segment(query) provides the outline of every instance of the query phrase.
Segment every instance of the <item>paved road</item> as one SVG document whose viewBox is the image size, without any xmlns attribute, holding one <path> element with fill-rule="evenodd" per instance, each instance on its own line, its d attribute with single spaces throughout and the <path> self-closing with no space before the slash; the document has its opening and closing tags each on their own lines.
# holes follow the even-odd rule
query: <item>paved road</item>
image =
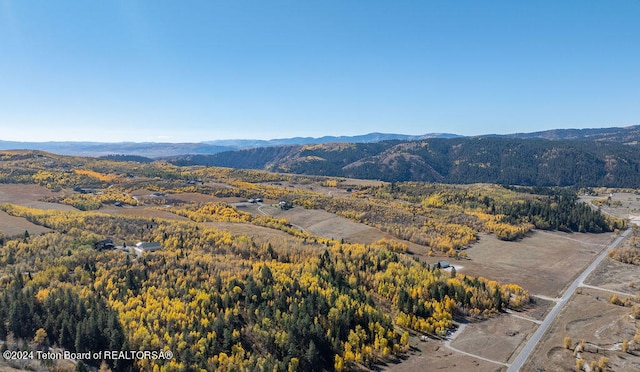
<svg viewBox="0 0 640 372">
<path fill-rule="evenodd" d="M 547 315 L 542 323 L 520 352 L 514 361 L 512 362 L 507 371 L 512 372 L 519 371 L 527 360 L 542 337 L 546 332 L 560 311 L 575 291 L 584 281 L 587 277 L 598 265 L 607 256 L 608 252 L 618 245 L 630 232 L 632 228 L 628 228 L 595 259 L 569 287 L 548 315 Z"/>
</svg>

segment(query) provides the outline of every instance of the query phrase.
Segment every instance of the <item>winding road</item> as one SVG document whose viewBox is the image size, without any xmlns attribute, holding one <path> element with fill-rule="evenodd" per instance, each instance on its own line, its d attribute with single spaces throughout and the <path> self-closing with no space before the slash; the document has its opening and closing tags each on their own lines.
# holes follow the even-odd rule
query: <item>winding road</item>
<svg viewBox="0 0 640 372">
<path fill-rule="evenodd" d="M 591 272 L 602 262 L 609 252 L 614 248 L 629 234 L 632 229 L 628 228 L 603 251 L 572 283 L 557 302 L 554 307 L 542 322 L 536 331 L 523 348 L 508 368 L 507 372 L 514 372 L 520 370 L 552 323 L 578 287 L 583 285 L 584 281 Z"/>
</svg>

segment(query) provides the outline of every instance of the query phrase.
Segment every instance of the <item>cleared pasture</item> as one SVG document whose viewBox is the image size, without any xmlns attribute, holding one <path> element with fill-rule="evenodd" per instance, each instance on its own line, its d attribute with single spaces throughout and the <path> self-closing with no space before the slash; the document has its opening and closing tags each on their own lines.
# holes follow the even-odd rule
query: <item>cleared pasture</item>
<svg viewBox="0 0 640 372">
<path fill-rule="evenodd" d="M 481 276 L 507 283 L 517 283 L 534 295 L 542 295 L 554 298 L 559 296 L 572 280 L 617 236 L 613 233 L 601 234 L 592 234 L 553 232 L 536 230 L 529 236 L 519 241 L 513 242 L 502 241 L 491 235 L 483 235 L 476 244 L 467 249 L 469 261 L 464 261 L 464 273 L 475 276 Z"/>
</svg>

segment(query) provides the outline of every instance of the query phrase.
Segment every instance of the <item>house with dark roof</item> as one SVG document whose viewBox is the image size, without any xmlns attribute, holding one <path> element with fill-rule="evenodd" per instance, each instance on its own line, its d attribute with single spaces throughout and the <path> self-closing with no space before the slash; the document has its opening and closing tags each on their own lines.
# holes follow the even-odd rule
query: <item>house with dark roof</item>
<svg viewBox="0 0 640 372">
<path fill-rule="evenodd" d="M 98 241 L 93 244 L 94 248 L 95 249 L 99 251 L 106 250 L 110 250 L 115 249 L 115 244 L 112 239 L 103 239 L 105 240 Z"/>
</svg>

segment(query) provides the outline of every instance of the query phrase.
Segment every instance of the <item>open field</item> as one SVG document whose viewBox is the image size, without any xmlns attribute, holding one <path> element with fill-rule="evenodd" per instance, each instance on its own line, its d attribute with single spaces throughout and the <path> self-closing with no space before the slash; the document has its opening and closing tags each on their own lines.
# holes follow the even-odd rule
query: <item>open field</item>
<svg viewBox="0 0 640 372">
<path fill-rule="evenodd" d="M 393 372 L 435 371 L 475 371 L 482 372 L 505 371 L 506 367 L 477 358 L 459 353 L 446 347 L 442 341 L 432 340 L 425 342 L 421 341 L 416 337 L 411 337 L 411 341 L 412 348 L 408 354 L 407 359 L 398 364 L 389 363 L 383 370 Z"/>
<path fill-rule="evenodd" d="M 517 323 L 505 322 L 506 316 L 502 315 L 464 330 L 452 341 L 451 346 L 462 352 L 504 363 L 510 363 L 538 326 L 533 320 L 541 321 L 555 304 L 546 297 L 559 297 L 567 287 L 584 269 L 617 236 L 613 234 L 570 234 L 559 232 L 535 231 L 522 241 L 512 242 L 501 241 L 490 235 L 483 235 L 479 242 L 467 250 L 470 260 L 458 261 L 465 267 L 458 272 L 473 275 L 478 275 L 505 282 L 519 283 L 533 295 L 543 296 L 535 299 L 535 304 L 524 311 L 512 314 L 517 317 Z M 436 262 L 437 258 L 429 257 L 424 259 Z M 583 307 L 577 307 L 576 312 L 584 312 Z M 545 335 L 543 339 L 546 343 L 549 336 Z M 494 367 L 500 367 L 499 363 L 494 363 Z M 493 329 L 492 322 L 497 324 Z"/>
<path fill-rule="evenodd" d="M 493 360 L 506 363 L 512 359 L 517 351 L 526 339 L 527 335 L 535 331 L 536 323 L 532 321 L 523 319 L 512 315 L 504 314 L 488 320 L 467 324 L 462 333 L 451 342 L 451 346 L 461 351 L 469 353 Z"/>
<path fill-rule="evenodd" d="M 449 362 L 448 367 L 454 370 L 507 370 L 505 365 L 512 361 L 537 328 L 539 323 L 556 303 L 545 298 L 559 297 L 569 284 L 615 238 L 616 234 L 570 234 L 559 232 L 535 231 L 522 241 L 512 242 L 500 241 L 492 235 L 483 235 L 480 241 L 467 250 L 470 260 L 451 262 L 464 267 L 457 272 L 472 275 L 479 275 L 488 278 L 521 285 L 533 295 L 540 295 L 544 298 L 534 298 L 535 302 L 522 311 L 503 314 L 482 322 L 465 324 L 450 342 L 451 349 L 446 347 L 446 342 L 431 340 L 430 351 L 438 347 L 442 347 Z M 430 365 L 439 364 L 444 356 L 437 353 L 430 355 L 416 351 L 406 362 L 390 370 L 404 371 L 406 366 Z M 412 344 L 418 350 L 426 348 L 417 338 Z M 424 261 L 435 263 L 442 258 L 423 256 Z M 467 363 L 461 369 L 457 369 L 460 363 Z M 608 306 L 607 297 L 602 299 Z M 468 363 L 479 363 L 476 367 Z M 548 343 L 546 335 L 543 339 Z"/>
<path fill-rule="evenodd" d="M 57 194 L 41 186 L 35 185 L 0 184 L 0 203 L 9 203 L 42 209 L 70 210 L 74 210 L 75 208 L 65 205 L 40 201 L 40 199 Z M 11 236 L 20 235 L 27 231 L 31 234 L 40 234 L 49 231 L 49 229 L 32 223 L 23 218 L 11 216 L 0 210 L 0 231 L 6 236 Z"/>
<path fill-rule="evenodd" d="M 372 243 L 382 238 L 393 238 L 389 235 L 377 229 L 322 210 L 310 210 L 299 207 L 295 207 L 289 210 L 285 211 L 269 204 L 258 204 L 242 203 L 237 209 L 257 214 L 262 214 L 287 219 L 292 225 L 316 235 L 323 237 L 338 239 L 343 239 L 347 242 L 360 243 Z"/>
<path fill-rule="evenodd" d="M 622 341 L 632 339 L 635 333 L 635 321 L 629 316 L 630 308 L 611 304 L 608 300 L 612 294 L 595 289 L 583 288 L 573 296 L 559 315 L 526 364 L 524 370 L 528 371 L 549 370 L 569 370 L 575 367 L 576 361 L 573 351 L 580 340 L 585 340 L 585 351 L 578 354 L 588 364 L 605 356 L 609 359 L 608 367 L 614 371 L 634 371 L 640 369 L 640 357 L 635 353 L 625 353 L 620 350 Z M 564 348 L 564 339 L 567 336 L 571 338 L 570 350 Z"/>
<path fill-rule="evenodd" d="M 130 193 L 132 197 L 146 204 L 157 204 L 157 200 L 167 200 L 170 204 L 179 203 L 198 203 L 219 202 L 224 200 L 214 196 L 198 193 L 160 193 L 161 196 L 154 195 L 154 192 L 147 189 L 137 189 Z"/>
<path fill-rule="evenodd" d="M 467 250 L 469 261 L 464 261 L 464 267 L 463 273 L 476 276 L 481 276 L 503 282 L 517 283 L 534 295 L 542 295 L 554 298 L 558 297 L 575 276 L 583 270 L 607 245 L 616 236 L 612 233 L 604 234 L 591 234 L 552 232 L 537 230 L 521 241 L 513 242 L 501 241 L 491 235 L 483 235 L 477 243 Z"/>
<path fill-rule="evenodd" d="M 609 258 L 605 258 L 584 282 L 583 286 L 572 296 L 534 351 L 525 365 L 526 371 L 551 370 L 564 370 L 575 369 L 576 361 L 578 357 L 583 359 L 585 365 L 593 364 L 604 356 L 608 358 L 607 369 L 615 371 L 633 371 L 640 370 L 640 356 L 636 351 L 622 352 L 621 345 L 623 340 L 632 340 L 637 330 L 636 321 L 630 315 L 630 308 L 612 304 L 608 301 L 614 293 L 622 299 L 633 298 L 640 293 L 636 285 L 640 277 L 637 266 L 620 263 Z M 614 193 L 611 199 L 615 207 L 602 206 L 603 212 L 620 217 L 634 219 L 640 207 L 640 200 L 636 194 Z M 580 340 L 585 340 L 585 351 L 574 354 L 575 347 Z M 567 335 L 572 341 L 570 350 L 564 349 L 564 339 Z M 583 197 L 584 200 L 590 201 L 604 198 L 600 197 Z M 630 350 L 634 350 L 638 345 L 631 344 Z"/>
<path fill-rule="evenodd" d="M 207 222 L 201 224 L 204 226 L 211 227 L 222 230 L 228 231 L 234 234 L 256 236 L 267 238 L 274 237 L 284 239 L 291 239 L 291 235 L 285 232 L 278 230 L 265 227 L 242 223 L 218 222 Z"/>
<path fill-rule="evenodd" d="M 11 216 L 4 212 L 5 211 L 0 211 L 0 230 L 5 236 L 9 237 L 24 234 L 26 230 L 31 234 L 40 234 L 49 231 L 49 229 L 42 226 L 36 225 L 28 221 L 24 218 Z"/>
<path fill-rule="evenodd" d="M 128 206 L 124 207 L 116 207 L 108 205 L 100 208 L 98 212 L 115 215 L 118 215 L 134 217 L 155 218 L 169 219 L 174 220 L 186 221 L 189 219 L 171 212 L 156 208 L 147 206 L 139 207 L 132 207 Z"/>
<path fill-rule="evenodd" d="M 31 184 L 0 184 L 0 203 L 10 203 L 35 208 L 46 210 L 46 209 L 67 210 L 76 210 L 72 207 L 67 205 L 40 201 L 44 198 L 62 195 L 62 192 L 54 192 L 42 186 Z"/>
<path fill-rule="evenodd" d="M 610 258 L 606 258 L 598 267 L 594 272 L 585 282 L 585 284 L 605 289 L 626 293 L 630 295 L 640 295 L 640 270 L 638 266 L 622 263 L 614 260 Z"/>
<path fill-rule="evenodd" d="M 311 233 L 321 236 L 363 243 L 371 243 L 386 236 L 386 235 L 377 229 L 339 216 L 322 210 L 311 210 L 300 208 L 295 208 L 285 211 L 275 208 L 266 207 L 261 210 L 272 216 L 286 219 L 295 225 L 299 225 Z M 357 236 L 361 239 L 352 239 Z"/>
<path fill-rule="evenodd" d="M 524 316 L 529 319 L 533 319 L 538 321 L 542 321 L 555 304 L 555 302 L 550 300 L 537 297 L 533 297 L 533 304 L 527 308 L 522 311 L 518 312 L 518 315 Z"/>
</svg>

